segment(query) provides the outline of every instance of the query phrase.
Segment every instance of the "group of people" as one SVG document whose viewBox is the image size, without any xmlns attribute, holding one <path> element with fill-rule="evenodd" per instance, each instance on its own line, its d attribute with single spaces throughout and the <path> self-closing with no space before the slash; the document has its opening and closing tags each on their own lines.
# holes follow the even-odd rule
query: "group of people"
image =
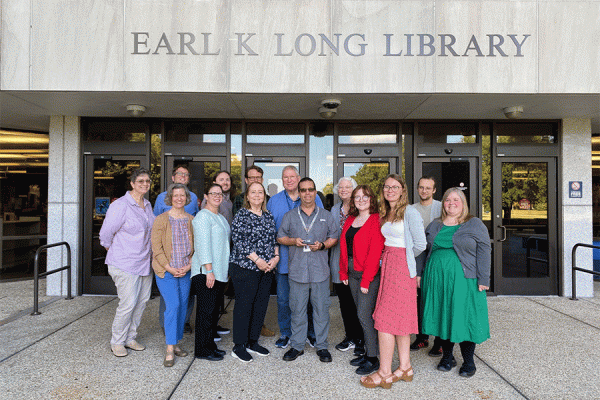
<svg viewBox="0 0 600 400">
<path fill-rule="evenodd" d="M 106 261 L 120 300 L 112 327 L 111 350 L 117 356 L 127 356 L 127 348 L 140 351 L 145 347 L 136 341 L 137 329 L 151 289 L 150 260 L 162 298 L 160 315 L 166 339 L 165 366 L 173 366 L 176 358 L 189 354 L 179 346 L 193 306 L 189 293 L 196 295 L 195 357 L 212 361 L 221 361 L 226 353 L 215 345 L 216 333 L 228 331 L 218 326 L 224 286 L 230 278 L 235 296 L 233 315 L 233 357 L 243 362 L 253 361 L 253 355 L 268 356 L 269 350 L 259 344 L 273 279 L 277 288 L 277 315 L 280 335 L 274 346 L 287 350 L 282 359 L 290 362 L 303 355 L 306 343 L 315 348 L 320 362 L 332 362 L 328 344 L 330 281 L 338 297 L 346 337 L 334 347 L 340 351 L 355 350 L 352 362 L 363 386 L 390 388 L 395 381 L 412 381 L 414 373 L 410 360 L 410 351 L 428 347 L 428 335 L 436 337 L 429 355 L 442 357 L 436 369 L 449 372 L 457 363 L 453 355 L 454 342 L 460 344 L 463 360 L 459 375 L 467 377 L 475 375 L 474 346 L 489 338 L 486 292 L 489 288 L 491 249 L 487 230 L 482 221 L 471 215 L 462 189 L 448 188 L 440 202 L 434 200 L 435 179 L 423 176 L 418 183 L 419 203 L 409 206 L 405 182 L 399 175 L 389 174 L 377 195 L 369 185 L 359 185 L 350 177 L 342 177 L 334 189 L 341 201 L 329 211 L 324 209 L 312 178 L 301 178 L 295 166 L 286 166 L 281 173 L 284 190 L 269 198 L 262 183 L 263 170 L 253 165 L 245 170 L 246 192 L 230 200 L 231 178 L 227 171 L 218 172 L 204 195 L 200 211 L 196 196 L 187 189 L 191 173 L 183 166 L 174 169 L 170 188 L 158 197 L 154 209 L 144 197 L 150 186 L 150 173 L 142 167 L 131 174 L 131 190 L 110 205 L 100 233 L 101 244 L 108 250 Z M 392 360 L 397 346 L 399 367 L 392 371 Z M 418 334 L 411 346 L 410 334 Z"/>
</svg>

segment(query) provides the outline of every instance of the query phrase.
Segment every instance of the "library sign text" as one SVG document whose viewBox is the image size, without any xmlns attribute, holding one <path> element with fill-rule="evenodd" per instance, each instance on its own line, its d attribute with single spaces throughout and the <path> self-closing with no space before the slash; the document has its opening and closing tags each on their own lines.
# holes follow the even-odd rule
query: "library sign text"
<svg viewBox="0 0 600 400">
<path fill-rule="evenodd" d="M 331 35 L 303 33 L 294 36 L 283 33 L 276 33 L 267 40 L 270 50 L 265 53 L 275 57 L 310 56 L 340 56 L 344 55 L 359 57 L 367 55 L 376 42 L 381 56 L 390 57 L 428 57 L 432 56 L 451 57 L 524 57 L 526 45 L 531 34 L 504 34 L 494 33 L 461 37 L 450 34 L 407 33 L 403 34 L 385 33 L 379 37 L 369 38 L 366 34 L 356 33 L 347 34 L 335 33 Z M 132 55 L 171 55 L 218 56 L 223 54 L 228 42 L 234 56 L 260 56 L 261 38 L 255 33 L 234 33 L 234 36 L 219 44 L 212 33 L 177 32 L 172 34 L 143 32 L 131 32 L 132 46 Z"/>
</svg>

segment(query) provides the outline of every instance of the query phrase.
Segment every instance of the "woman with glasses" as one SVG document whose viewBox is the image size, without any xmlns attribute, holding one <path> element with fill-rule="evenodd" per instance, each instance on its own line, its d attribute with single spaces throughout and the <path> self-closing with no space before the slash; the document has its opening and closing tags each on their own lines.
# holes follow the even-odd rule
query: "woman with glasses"
<svg viewBox="0 0 600 400">
<path fill-rule="evenodd" d="M 374 327 L 373 313 L 381 279 L 379 275 L 381 257 L 384 246 L 384 238 L 381 233 L 377 199 L 369 185 L 358 185 L 351 194 L 352 201 L 350 204 L 349 215 L 344 225 L 340 239 L 339 276 L 344 285 L 349 285 L 353 300 L 356 305 L 357 313 L 364 335 L 366 353 L 351 361 L 352 365 L 358 366 L 356 373 L 360 375 L 367 375 L 371 374 L 379 369 L 377 332 Z"/>
<path fill-rule="evenodd" d="M 219 315 L 219 306 L 218 301 L 221 297 L 228 278 L 228 267 L 230 251 L 229 245 L 230 229 L 228 222 L 219 212 L 219 207 L 223 200 L 223 191 L 220 185 L 213 183 L 208 189 L 205 195 L 206 205 L 196 216 L 192 222 L 194 234 L 194 253 L 192 259 L 192 284 L 197 296 L 197 302 L 195 326 L 195 357 L 212 361 L 218 361 L 223 360 L 225 352 L 218 349 L 214 342 L 213 332 L 215 331 Z"/>
<path fill-rule="evenodd" d="M 410 362 L 410 335 L 418 332 L 416 291 L 417 286 L 415 257 L 426 249 L 426 241 L 422 219 L 418 211 L 408 204 L 408 197 L 404 180 L 399 175 L 390 174 L 386 179 L 380 193 L 379 213 L 381 218 L 381 232 L 385 238 L 385 246 L 382 259 L 380 285 L 375 310 L 373 316 L 378 334 L 380 358 L 380 367 L 378 371 L 361 379 L 362 385 L 368 388 L 381 387 L 389 389 L 393 383 L 401 380 L 411 382 L 414 374 Z M 392 373 L 392 359 L 396 345 L 398 347 L 399 367 Z"/>
<path fill-rule="evenodd" d="M 334 347 L 340 351 L 347 351 L 353 348 L 355 356 L 362 356 L 364 353 L 364 337 L 361 325 L 358 319 L 355 303 L 348 285 L 344 285 L 340 279 L 340 241 L 330 250 L 330 263 L 332 284 L 338 297 L 341 314 L 345 332 L 343 340 Z M 352 193 L 357 185 L 356 181 L 350 177 L 342 177 L 334 187 L 333 191 L 337 193 L 341 201 L 332 207 L 331 213 L 341 232 L 349 215 L 352 199 Z"/>
<path fill-rule="evenodd" d="M 423 311 L 423 333 L 439 336 L 442 341 L 443 356 L 437 367 L 439 371 L 447 372 L 457 365 L 453 352 L 454 343 L 460 343 L 463 362 L 458 374 L 463 377 L 472 377 L 476 371 L 474 360 L 475 345 L 481 343 L 490 337 L 486 292 L 489 288 L 491 261 L 491 248 L 488 230 L 482 221 L 469 213 L 466 197 L 461 189 L 455 187 L 447 190 L 442 199 L 443 208 L 441 218 L 433 221 L 427 228 L 427 242 L 430 250 L 422 281 Z"/>
<path fill-rule="evenodd" d="M 147 302 L 150 296 L 152 283 L 151 266 L 152 251 L 151 246 L 151 229 L 155 219 L 150 202 L 143 196 L 149 191 L 151 183 L 149 170 L 140 167 L 130 175 L 130 183 L 132 190 L 110 204 L 100 231 L 100 244 L 107 249 L 105 262 L 108 266 L 108 272 L 114 281 L 119 299 L 112 327 L 111 349 L 114 355 L 118 357 L 128 356 L 127 348 L 141 352 L 145 347 L 136 341 L 137 331 Z"/>
<path fill-rule="evenodd" d="M 152 241 L 153 259 L 152 266 L 156 275 L 156 283 L 165 303 L 164 320 L 164 327 L 166 343 L 166 352 L 163 364 L 166 367 L 173 367 L 175 356 L 184 357 L 188 355 L 186 351 L 180 348 L 178 344 L 183 335 L 191 284 L 190 279 L 191 259 L 193 252 L 193 243 L 192 216 L 185 211 L 184 207 L 190 203 L 191 199 L 190 192 L 183 183 L 174 183 L 168 189 L 164 199 L 165 205 L 172 207 L 157 217 L 152 228 Z"/>
<path fill-rule="evenodd" d="M 276 239 L 277 233 L 273 216 L 266 208 L 266 201 L 265 190 L 262 184 L 258 182 L 251 182 L 244 195 L 244 205 L 235 216 L 232 225 L 232 240 L 233 246 L 230 257 L 230 272 L 234 288 L 235 300 L 233 315 L 233 338 L 234 346 L 231 355 L 243 362 L 249 362 L 253 360 L 250 353 L 260 356 L 269 356 L 269 351 L 258 343 L 267 309 L 274 269 L 279 261 L 279 249 Z"/>
</svg>

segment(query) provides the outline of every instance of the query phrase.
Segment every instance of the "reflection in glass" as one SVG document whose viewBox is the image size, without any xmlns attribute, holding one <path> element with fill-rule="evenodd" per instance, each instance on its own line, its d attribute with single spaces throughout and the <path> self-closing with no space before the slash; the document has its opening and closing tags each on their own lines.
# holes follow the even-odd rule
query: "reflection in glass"
<svg viewBox="0 0 600 400">
<path fill-rule="evenodd" d="M 247 135 L 247 143 L 258 143 L 263 144 L 267 143 L 276 144 L 304 144 L 304 135 Z"/>
<path fill-rule="evenodd" d="M 92 201 L 93 216 L 92 229 L 92 255 L 91 276 L 108 276 L 108 270 L 105 262 L 106 250 L 100 245 L 99 236 L 100 230 L 110 203 L 123 196 L 131 187 L 129 183 L 129 177 L 131 172 L 141 166 L 138 160 L 122 161 L 117 161 L 102 159 L 95 159 L 94 163 L 93 198 L 85 201 Z"/>
<path fill-rule="evenodd" d="M 310 136 L 310 168 L 309 175 L 315 182 L 316 187 L 326 198 L 324 205 L 326 209 L 330 209 L 333 204 L 333 148 L 333 136 L 324 136 L 322 137 Z"/>
<path fill-rule="evenodd" d="M 470 166 L 468 161 L 453 161 L 451 162 L 423 162 L 422 167 L 422 176 L 430 176 L 434 178 L 436 182 L 436 192 L 433 197 L 436 200 L 440 201 L 445 191 L 452 187 L 461 187 L 467 199 L 470 199 L 470 189 L 469 185 L 470 179 Z M 472 214 L 477 215 L 476 210 L 470 210 Z"/>
<path fill-rule="evenodd" d="M 477 139 L 478 123 L 422 123 L 418 125 L 418 134 L 423 137 L 424 143 L 452 143 L 456 144 L 461 143 L 477 143 Z"/>
<path fill-rule="evenodd" d="M 548 168 L 547 163 L 525 163 L 503 162 L 502 167 L 502 224 L 506 231 L 506 238 L 502 247 L 502 277 L 544 277 L 549 275 L 548 250 L 548 221 L 547 217 L 548 197 Z"/>
<path fill-rule="evenodd" d="M 547 123 L 496 123 L 494 130 L 495 135 L 499 144 L 521 143 L 555 143 L 557 135 L 558 124 L 549 122 Z"/>
<path fill-rule="evenodd" d="M 370 163 L 344 163 L 343 166 L 344 176 L 350 176 L 356 180 L 357 184 L 362 185 L 369 185 L 375 194 L 378 196 L 382 186 L 386 178 L 390 172 L 390 165 L 386 162 L 374 162 Z"/>
<path fill-rule="evenodd" d="M 244 173 L 242 170 L 242 136 L 239 134 L 231 134 L 231 171 L 232 186 L 236 196 L 241 193 L 246 189 L 242 187 Z"/>
</svg>

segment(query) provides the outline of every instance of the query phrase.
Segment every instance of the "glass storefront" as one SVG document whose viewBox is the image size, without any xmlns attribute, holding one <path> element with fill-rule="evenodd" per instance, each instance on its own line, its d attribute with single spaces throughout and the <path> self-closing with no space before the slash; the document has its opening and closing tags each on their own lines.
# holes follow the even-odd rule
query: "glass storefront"
<svg viewBox="0 0 600 400">
<path fill-rule="evenodd" d="M 46 244 L 47 224 L 48 172 L 48 153 L 49 137 L 47 133 L 42 133 L 0 130 L 0 280 L 26 278 L 33 276 L 34 265 L 33 261 L 36 250 L 40 246 Z M 41 254 L 40 259 L 40 273 L 46 270 L 45 254 Z"/>
</svg>

